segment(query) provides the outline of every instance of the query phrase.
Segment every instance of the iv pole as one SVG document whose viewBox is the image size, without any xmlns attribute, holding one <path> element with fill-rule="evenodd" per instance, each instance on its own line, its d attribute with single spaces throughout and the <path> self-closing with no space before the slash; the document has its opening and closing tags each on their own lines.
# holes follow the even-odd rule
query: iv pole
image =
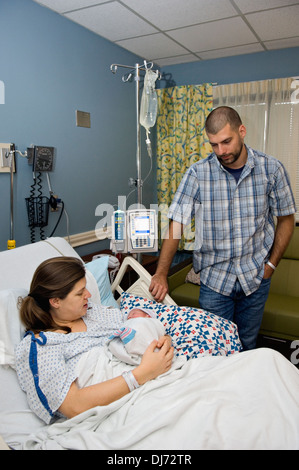
<svg viewBox="0 0 299 470">
<path fill-rule="evenodd" d="M 10 158 L 9 164 L 10 168 L 10 238 L 7 242 L 7 249 L 13 249 L 17 246 L 16 245 L 14 238 L 14 200 L 13 195 L 14 197 L 13 182 L 13 177 L 15 161 L 14 156 L 15 148 L 14 150 L 14 146 L 12 143 L 8 156 L 5 158 Z"/>
<path fill-rule="evenodd" d="M 15 149 L 15 145 L 11 144 L 9 152 L 5 154 L 5 158 L 9 158 L 10 174 L 10 238 L 7 242 L 7 249 L 13 249 L 16 247 L 16 243 L 14 237 L 14 187 L 13 189 L 14 180 L 13 176 L 15 164 L 15 155 L 16 153 L 23 157 L 27 157 L 27 151 L 23 154 L 18 150 Z"/>
<path fill-rule="evenodd" d="M 137 186 L 137 203 L 139 207 L 142 203 L 142 189 L 141 168 L 141 154 L 140 137 L 140 133 L 139 110 L 139 103 L 140 81 L 140 69 L 137 63 L 136 65 L 135 74 L 136 103 L 136 154 L 137 176 L 136 184 Z"/>
<path fill-rule="evenodd" d="M 137 204 L 140 208 L 142 204 L 142 188 L 143 182 L 141 178 L 141 157 L 140 134 L 140 123 L 139 118 L 140 108 L 139 103 L 140 81 L 140 70 L 144 71 L 148 70 L 136 63 L 134 67 L 126 65 L 116 64 L 112 64 L 110 67 L 111 72 L 115 74 L 118 67 L 131 69 L 132 71 L 122 76 L 122 81 L 127 82 L 131 80 L 134 72 L 135 87 L 136 99 L 136 155 L 137 177 L 136 181 L 137 191 Z M 151 63 L 151 68 L 153 67 L 153 63 Z"/>
</svg>

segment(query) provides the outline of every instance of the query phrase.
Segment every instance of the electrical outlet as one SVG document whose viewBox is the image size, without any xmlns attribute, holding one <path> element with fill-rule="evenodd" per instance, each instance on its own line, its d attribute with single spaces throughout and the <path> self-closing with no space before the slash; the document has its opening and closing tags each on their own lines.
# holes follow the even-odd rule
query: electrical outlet
<svg viewBox="0 0 299 470">
<path fill-rule="evenodd" d="M 59 210 L 58 205 L 58 196 L 52 194 L 50 200 L 51 213 L 52 212 L 57 212 Z"/>
<path fill-rule="evenodd" d="M 5 147 L 1 148 L 1 168 L 8 167 L 10 168 L 10 158 L 12 158 L 8 155 L 10 150 L 9 148 L 3 148 Z"/>
</svg>

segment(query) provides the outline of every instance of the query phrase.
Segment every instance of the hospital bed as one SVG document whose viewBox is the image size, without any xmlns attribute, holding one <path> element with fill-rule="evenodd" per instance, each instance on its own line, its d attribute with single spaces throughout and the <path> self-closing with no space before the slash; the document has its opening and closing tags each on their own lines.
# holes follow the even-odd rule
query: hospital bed
<svg viewBox="0 0 299 470">
<path fill-rule="evenodd" d="M 61 419 L 48 426 L 29 410 L 25 394 L 20 389 L 14 367 L 14 346 L 22 339 L 23 329 L 18 316 L 17 299 L 28 292 L 32 276 L 37 266 L 45 259 L 57 256 L 71 256 L 81 258 L 64 239 L 57 237 L 0 253 L 0 449 L 66 449 L 145 450 L 237 449 L 299 449 L 299 373 L 296 367 L 277 352 L 268 349 L 240 352 L 240 344 L 235 325 L 223 322 L 217 317 L 200 310 L 179 306 L 167 295 L 163 304 L 156 304 L 148 290 L 151 277 L 137 261 L 130 257 L 126 258 L 111 286 L 109 281 L 107 256 L 87 264 L 87 287 L 92 295 L 92 301 L 105 305 L 118 306 L 125 310 L 138 305 L 154 308 L 173 340 L 173 344 L 179 352 L 170 371 L 108 406 L 97 407 L 68 420 Z M 137 281 L 125 291 L 120 287 L 127 268 L 136 272 Z"/>
</svg>

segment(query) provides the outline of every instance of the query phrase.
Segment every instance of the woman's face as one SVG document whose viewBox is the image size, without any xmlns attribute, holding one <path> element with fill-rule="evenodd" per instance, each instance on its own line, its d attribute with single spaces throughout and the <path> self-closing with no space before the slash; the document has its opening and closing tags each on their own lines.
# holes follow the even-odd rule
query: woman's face
<svg viewBox="0 0 299 470">
<path fill-rule="evenodd" d="M 67 324 L 71 322 L 75 321 L 79 319 L 85 315 L 88 307 L 88 299 L 92 296 L 86 288 L 86 281 L 85 277 L 76 283 L 70 293 L 63 299 L 56 298 L 54 299 L 50 299 L 51 310 L 50 310 L 53 317 L 57 324 Z"/>
</svg>

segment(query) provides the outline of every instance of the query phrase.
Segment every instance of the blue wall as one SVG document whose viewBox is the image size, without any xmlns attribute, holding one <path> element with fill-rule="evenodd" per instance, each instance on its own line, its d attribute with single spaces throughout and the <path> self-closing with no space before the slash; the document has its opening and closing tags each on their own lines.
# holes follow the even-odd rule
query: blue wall
<svg viewBox="0 0 299 470">
<path fill-rule="evenodd" d="M 5 85 L 5 104 L 0 104 L 0 142 L 14 142 L 19 150 L 23 151 L 32 144 L 54 146 L 56 150 L 55 171 L 50 174 L 52 189 L 64 201 L 70 222 L 70 235 L 93 230 L 100 217 L 95 217 L 95 208 L 102 203 L 117 205 L 118 195 L 129 194 L 128 177 L 136 178 L 136 142 L 135 83 L 122 83 L 122 69 L 114 76 L 110 71 L 111 63 L 134 64 L 142 59 L 30 0 L 0 0 L 0 79 Z M 288 49 L 173 66 L 163 68 L 163 72 L 178 85 L 208 82 L 227 83 L 299 75 L 299 48 Z M 15 237 L 18 246 L 31 242 L 25 204 L 25 198 L 29 196 L 32 180 L 32 170 L 26 159 L 17 156 L 17 172 L 14 177 Z M 0 251 L 5 249 L 10 235 L 10 190 L 9 175 L 0 173 Z M 156 202 L 155 177 L 154 171 L 143 187 L 143 200 L 145 205 Z M 75 114 L 76 109 L 91 113 L 91 129 L 76 127 Z M 82 254 L 108 247 L 109 242 L 99 242 L 77 249 Z M 149 160 L 143 147 L 142 156 L 142 178 L 149 172 Z M 45 233 L 49 236 L 57 221 L 58 213 L 52 213 Z M 63 236 L 67 234 L 65 216 L 54 235 Z M 43 180 L 43 193 L 48 196 L 48 186 L 44 175 Z M 128 205 L 135 203 L 135 197 L 129 196 Z M 167 85 L 163 80 L 161 86 Z M 142 143 L 144 135 L 142 128 Z"/>
<path fill-rule="evenodd" d="M 130 190 L 128 183 L 129 177 L 136 178 L 136 138 L 135 83 L 122 83 L 122 74 L 128 71 L 120 68 L 114 76 L 109 69 L 112 62 L 134 66 L 141 59 L 91 32 L 30 0 L 0 0 L 0 79 L 5 85 L 5 104 L 0 104 L 0 142 L 13 142 L 19 150 L 23 151 L 32 144 L 54 146 L 56 150 L 55 172 L 50 173 L 52 190 L 64 201 L 70 222 L 70 235 L 93 230 L 100 217 L 95 217 L 95 209 L 100 203 L 117 204 L 118 195 L 127 195 Z M 14 177 L 15 237 L 17 246 L 30 243 L 30 239 L 25 202 L 30 192 L 30 186 L 33 182 L 32 169 L 26 158 L 17 157 L 17 172 Z M 10 175 L 0 173 L 0 219 L 0 250 L 4 250 L 10 235 Z M 76 127 L 75 110 L 88 111 L 91 115 L 91 129 Z M 154 192 L 152 176 L 143 187 L 143 204 L 152 202 Z M 49 225 L 45 232 L 48 237 L 58 220 L 58 213 L 50 213 Z M 84 253 L 109 246 L 109 242 L 101 242 L 82 248 Z M 67 235 L 66 220 L 64 216 L 54 236 L 63 236 Z M 146 153 L 142 158 L 142 177 L 148 173 L 149 160 Z M 49 196 L 47 180 L 43 175 L 43 194 Z M 136 203 L 136 196 L 132 195 L 128 200 L 128 205 Z"/>
<path fill-rule="evenodd" d="M 299 76 L 299 47 L 286 49 L 269 51 L 211 60 L 196 62 L 186 64 L 164 67 L 163 71 L 169 80 L 173 80 L 177 86 L 212 82 L 220 85 L 223 84 L 288 77 Z M 164 82 L 163 87 L 168 85 Z"/>
</svg>

